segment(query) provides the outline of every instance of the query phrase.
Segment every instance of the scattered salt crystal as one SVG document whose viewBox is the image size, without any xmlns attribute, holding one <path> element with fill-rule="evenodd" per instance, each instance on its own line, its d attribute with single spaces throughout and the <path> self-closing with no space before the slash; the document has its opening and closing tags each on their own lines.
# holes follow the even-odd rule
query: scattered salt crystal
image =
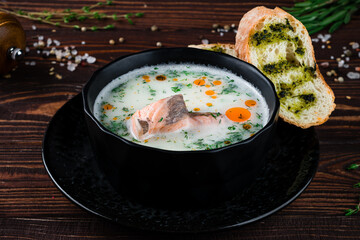
<svg viewBox="0 0 360 240">
<path fill-rule="evenodd" d="M 36 53 L 39 54 L 42 52 L 39 50 L 37 50 Z"/>
<path fill-rule="evenodd" d="M 30 48 L 29 47 L 25 47 L 25 51 L 26 53 L 30 52 Z"/>
<path fill-rule="evenodd" d="M 79 52 L 75 49 L 74 48 L 71 52 L 72 55 L 77 55 L 78 53 Z"/>
<path fill-rule="evenodd" d="M 49 47 L 52 43 L 52 39 L 50 38 L 48 38 L 47 41 L 47 47 Z"/>
<path fill-rule="evenodd" d="M 40 48 L 44 48 L 45 46 L 45 45 L 44 41 L 40 40 L 38 42 L 38 47 Z"/>
<path fill-rule="evenodd" d="M 58 65 L 62 67 L 66 65 L 64 63 L 60 63 L 60 64 Z"/>
<path fill-rule="evenodd" d="M 356 42 L 352 44 L 352 48 L 355 49 L 359 48 L 359 43 Z"/>
<path fill-rule="evenodd" d="M 345 68 L 349 68 L 349 64 L 344 64 L 343 67 Z"/>
<path fill-rule="evenodd" d="M 360 52 L 358 52 L 358 56 L 360 59 Z"/>
<path fill-rule="evenodd" d="M 86 53 L 82 56 L 82 60 L 84 60 L 88 58 L 90 56 L 88 55 L 90 54 Z"/>
<path fill-rule="evenodd" d="M 321 40 L 323 42 L 327 42 L 331 37 L 331 35 L 329 34 L 321 35 L 323 34 L 318 34 L 317 38 Z"/>
<path fill-rule="evenodd" d="M 329 56 L 331 57 L 329 58 L 333 60 L 334 58 L 334 56 Z"/>
<path fill-rule="evenodd" d="M 348 49 L 344 46 L 342 47 L 343 49 L 344 50 Z"/>
<path fill-rule="evenodd" d="M 31 63 L 29 61 L 25 61 L 25 65 L 29 65 Z"/>
<path fill-rule="evenodd" d="M 329 67 L 329 62 L 324 62 L 319 65 L 326 68 L 327 67 Z"/>
<path fill-rule="evenodd" d="M 31 61 L 29 65 L 31 66 L 35 66 L 36 64 L 36 62 L 35 61 Z"/>
<path fill-rule="evenodd" d="M 50 52 L 46 50 L 45 49 L 42 53 L 46 56 L 49 56 L 50 54 Z"/>
<path fill-rule="evenodd" d="M 80 63 L 81 61 L 81 56 L 77 55 L 75 58 L 75 63 Z"/>
<path fill-rule="evenodd" d="M 345 61 L 349 62 L 347 61 L 350 61 L 350 59 L 351 58 L 347 57 L 346 56 Z"/>
<path fill-rule="evenodd" d="M 224 34 L 223 32 L 220 32 L 220 35 L 221 37 L 225 35 Z"/>
<path fill-rule="evenodd" d="M 325 45 L 322 45 L 321 48 L 324 49 L 325 47 Z"/>
<path fill-rule="evenodd" d="M 81 44 L 84 45 L 87 43 L 84 41 L 82 41 Z"/>
<path fill-rule="evenodd" d="M 348 72 L 347 75 L 348 78 L 351 79 L 359 79 L 360 77 L 360 73 L 354 72 Z"/>
<path fill-rule="evenodd" d="M 78 65 L 71 63 L 69 65 L 68 63 L 67 70 L 68 70 L 72 72 L 76 70 L 76 66 Z"/>
<path fill-rule="evenodd" d="M 317 38 L 313 38 L 312 41 L 315 42 L 319 42 L 319 39 Z"/>
<path fill-rule="evenodd" d="M 325 34 L 323 38 L 322 37 L 322 42 L 327 42 L 331 37 L 331 35 L 329 34 Z"/>
<path fill-rule="evenodd" d="M 73 45 L 70 46 L 71 49 L 75 49 L 75 46 Z"/>
<path fill-rule="evenodd" d="M 56 61 L 52 61 L 51 64 L 56 64 L 57 62 Z"/>
<path fill-rule="evenodd" d="M 60 41 L 59 41 L 55 39 L 53 41 L 56 46 L 60 46 Z"/>
<path fill-rule="evenodd" d="M 38 28 L 34 25 L 32 25 L 32 30 L 36 30 Z"/>
<path fill-rule="evenodd" d="M 43 41 L 44 40 L 44 36 L 40 35 L 39 34 L 38 39 L 39 41 Z"/>
<path fill-rule="evenodd" d="M 61 60 L 62 56 L 62 50 L 55 50 L 56 60 L 59 61 Z"/>
<path fill-rule="evenodd" d="M 340 68 L 344 66 L 345 61 L 344 60 L 340 60 L 338 63 L 338 67 Z"/>
<path fill-rule="evenodd" d="M 38 42 L 34 42 L 33 45 L 33 47 L 37 48 L 38 46 Z"/>
<path fill-rule="evenodd" d="M 232 31 L 235 33 L 237 33 L 237 30 L 235 29 Z"/>
<path fill-rule="evenodd" d="M 66 50 L 62 52 L 62 57 L 68 57 L 70 55 L 70 51 L 68 50 Z"/>
<path fill-rule="evenodd" d="M 202 44 L 209 44 L 209 40 L 207 39 L 203 39 L 201 40 Z"/>
<path fill-rule="evenodd" d="M 96 58 L 91 56 L 90 56 L 86 59 L 89 64 L 91 64 L 96 62 Z"/>
</svg>

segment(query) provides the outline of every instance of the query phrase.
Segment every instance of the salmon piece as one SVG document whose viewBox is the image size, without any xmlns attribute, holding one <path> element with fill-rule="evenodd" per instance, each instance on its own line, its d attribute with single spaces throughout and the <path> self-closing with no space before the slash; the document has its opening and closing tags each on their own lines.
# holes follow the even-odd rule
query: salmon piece
<svg viewBox="0 0 360 240">
<path fill-rule="evenodd" d="M 182 94 L 178 94 L 167 98 L 162 99 L 158 101 L 148 105 L 142 109 L 135 112 L 130 120 L 130 131 L 137 140 L 144 140 L 152 137 L 157 134 L 177 131 L 180 129 L 188 129 L 211 124 L 219 123 L 219 119 L 214 118 L 214 114 L 208 112 L 204 113 L 200 112 L 193 113 L 189 113 L 187 109 Z M 217 117 L 222 117 L 222 115 Z"/>
</svg>

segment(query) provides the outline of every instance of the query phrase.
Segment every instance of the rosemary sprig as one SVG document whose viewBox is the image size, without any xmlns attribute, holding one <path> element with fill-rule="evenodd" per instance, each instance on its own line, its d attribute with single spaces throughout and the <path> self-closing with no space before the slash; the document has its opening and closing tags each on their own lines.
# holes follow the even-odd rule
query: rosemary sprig
<svg viewBox="0 0 360 240">
<path fill-rule="evenodd" d="M 345 216 L 350 216 L 355 214 L 359 212 L 360 208 L 360 201 L 359 204 L 356 205 L 354 209 L 346 209 L 345 212 Z"/>
<path fill-rule="evenodd" d="M 97 26 L 87 27 L 82 24 L 74 24 L 71 22 L 83 22 L 88 19 L 93 20 L 98 20 L 109 19 L 117 21 L 124 19 L 130 24 L 135 24 L 131 18 L 132 17 L 142 17 L 144 14 L 140 12 L 138 13 L 116 14 L 107 14 L 96 11 L 93 11 L 94 8 L 102 6 L 106 6 L 113 5 L 113 0 L 107 0 L 104 2 L 99 2 L 95 4 L 89 6 L 85 6 L 80 9 L 73 10 L 69 8 L 59 12 L 44 11 L 42 12 L 29 12 L 22 10 L 14 10 L 7 7 L 5 3 L 1 3 L 6 7 L 4 8 L 0 8 L 0 12 L 1 11 L 20 17 L 59 27 L 72 28 L 78 29 L 84 31 L 88 29 L 93 31 L 102 30 L 106 30 L 115 28 L 114 24 L 110 24 L 103 26 Z"/>
<path fill-rule="evenodd" d="M 359 212 L 360 210 L 360 200 L 359 198 L 359 203 L 356 205 L 354 209 L 346 209 L 345 212 L 345 216 L 350 216 Z M 356 169 L 360 167 L 360 164 L 355 163 L 350 165 L 345 169 L 349 170 L 353 170 Z M 355 188 L 360 188 L 360 182 L 355 184 L 352 186 Z"/>
<path fill-rule="evenodd" d="M 282 7 L 286 10 L 296 18 L 302 22 L 308 30 L 310 35 L 329 27 L 329 33 L 332 33 L 340 27 L 341 25 L 349 23 L 353 14 L 360 8 L 360 0 L 306 0 L 303 2 L 296 2 L 293 7 L 290 8 Z"/>
</svg>

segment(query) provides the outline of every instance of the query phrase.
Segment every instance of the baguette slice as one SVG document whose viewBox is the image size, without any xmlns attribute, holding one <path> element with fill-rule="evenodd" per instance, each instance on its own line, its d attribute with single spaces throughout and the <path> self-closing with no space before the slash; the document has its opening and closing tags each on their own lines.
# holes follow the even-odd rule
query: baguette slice
<svg viewBox="0 0 360 240">
<path fill-rule="evenodd" d="M 240 21 L 236 38 L 235 48 L 239 58 L 254 65 L 260 70 L 274 83 L 280 102 L 280 116 L 286 121 L 302 128 L 307 128 L 312 126 L 319 125 L 327 121 L 331 113 L 335 109 L 334 96 L 333 91 L 326 83 L 317 66 L 311 39 L 304 25 L 290 14 L 279 8 L 271 9 L 261 6 L 253 9 L 246 13 Z"/>
<path fill-rule="evenodd" d="M 224 53 L 228 54 L 234 57 L 237 57 L 237 53 L 235 50 L 235 45 L 233 44 L 226 44 L 219 43 L 215 44 L 208 44 L 192 45 L 188 45 L 188 47 L 202 49 L 207 50 Z"/>
</svg>

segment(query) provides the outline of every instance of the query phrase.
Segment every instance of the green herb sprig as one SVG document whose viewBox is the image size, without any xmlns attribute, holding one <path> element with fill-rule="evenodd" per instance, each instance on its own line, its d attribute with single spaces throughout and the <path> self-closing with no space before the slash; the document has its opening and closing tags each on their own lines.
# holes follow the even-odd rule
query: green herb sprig
<svg viewBox="0 0 360 240">
<path fill-rule="evenodd" d="M 136 13 L 116 14 L 108 14 L 92 10 L 98 7 L 104 6 L 108 6 L 113 5 L 113 0 L 107 0 L 103 2 L 98 2 L 92 5 L 88 6 L 84 6 L 80 9 L 72 9 L 68 8 L 58 12 L 47 11 L 37 12 L 33 12 L 21 10 L 16 10 L 8 8 L 6 4 L 2 3 L 5 8 L 0 8 L 0 11 L 8 13 L 19 17 L 28 19 L 55 26 L 60 27 L 71 28 L 78 29 L 82 31 L 90 30 L 92 31 L 103 30 L 107 30 L 115 28 L 115 24 L 110 24 L 102 26 L 94 26 L 88 27 L 84 26 L 83 22 L 87 20 L 96 20 L 98 21 L 106 19 L 110 19 L 114 21 L 119 21 L 124 18 L 129 24 L 135 24 L 131 18 L 132 17 L 141 17 L 145 14 L 141 12 Z M 79 24 L 73 24 L 73 22 L 77 22 Z"/>
<path fill-rule="evenodd" d="M 359 203 L 352 209 L 346 209 L 345 212 L 345 216 L 350 216 L 355 214 L 359 212 L 360 210 L 360 197 L 359 199 Z M 355 163 L 350 165 L 345 169 L 349 170 L 352 170 L 360 168 L 360 164 Z M 355 188 L 360 188 L 360 182 L 355 184 L 352 186 Z"/>
<path fill-rule="evenodd" d="M 340 27 L 341 25 L 349 23 L 353 14 L 359 9 L 360 5 L 360 0 L 307 0 L 302 2 L 296 2 L 293 7 L 290 8 L 282 7 L 287 11 L 304 24 L 308 31 L 310 35 L 329 27 L 329 33 L 332 33 Z"/>
</svg>

